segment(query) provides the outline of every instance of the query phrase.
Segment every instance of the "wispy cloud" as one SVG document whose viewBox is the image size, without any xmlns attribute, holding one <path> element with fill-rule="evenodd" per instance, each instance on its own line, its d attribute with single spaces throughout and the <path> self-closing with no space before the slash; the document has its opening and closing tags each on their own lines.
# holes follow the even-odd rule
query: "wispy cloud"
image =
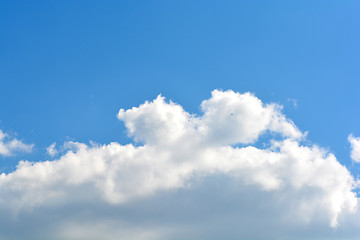
<svg viewBox="0 0 360 240">
<path fill-rule="evenodd" d="M 56 142 L 53 143 L 46 148 L 47 154 L 52 157 L 54 157 L 58 152 L 56 148 L 55 149 L 56 145 Z"/>
<path fill-rule="evenodd" d="M 0 155 L 5 156 L 10 156 L 16 153 L 17 152 L 31 152 L 34 145 L 32 144 L 26 144 L 19 140 L 13 137 L 12 137 L 0 130 Z"/>
<path fill-rule="evenodd" d="M 297 99 L 292 98 L 288 98 L 288 103 L 290 103 L 295 109 L 298 105 L 298 103 Z"/>
</svg>

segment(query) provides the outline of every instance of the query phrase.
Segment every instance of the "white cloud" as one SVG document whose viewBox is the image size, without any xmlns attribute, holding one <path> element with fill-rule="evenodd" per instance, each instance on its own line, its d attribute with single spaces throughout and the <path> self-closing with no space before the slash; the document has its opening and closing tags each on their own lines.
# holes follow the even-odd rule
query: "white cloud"
<svg viewBox="0 0 360 240">
<path fill-rule="evenodd" d="M 334 155 L 317 146 L 304 146 L 300 142 L 304 136 L 294 124 L 281 113 L 281 107 L 273 104 L 264 104 L 250 93 L 241 94 L 230 91 L 223 92 L 214 90 L 211 98 L 200 104 L 203 114 L 199 116 L 189 114 L 179 105 L 172 102 L 167 103 L 163 97 L 128 110 L 120 110 L 117 117 L 124 122 L 132 138 L 144 144 L 142 146 L 122 145 L 116 142 L 101 146 L 72 142 L 70 150 L 57 160 L 33 163 L 22 161 L 14 172 L 0 175 L 0 227 L 3 237 L 22 237 L 16 232 L 11 232 L 12 224 L 27 226 L 29 219 L 36 219 L 34 228 L 23 227 L 22 235 L 74 239 L 188 239 L 244 239 L 249 237 L 263 239 L 307 239 L 312 238 L 357 239 L 359 214 L 357 209 L 359 200 L 353 191 L 357 183 L 348 170 L 337 161 Z M 264 133 L 274 137 L 269 148 L 261 149 L 251 145 Z M 6 221 L 12 215 L 16 220 Z M 233 146 L 242 143 L 242 148 Z M 97 234 L 83 235 L 87 232 Z M 258 231 L 258 226 L 264 230 Z"/>
<path fill-rule="evenodd" d="M 21 141 L 15 138 L 12 138 L 7 134 L 0 130 L 0 155 L 5 156 L 10 156 L 12 155 L 16 152 L 31 152 L 33 147 L 33 144 L 25 144 Z"/>
<path fill-rule="evenodd" d="M 56 148 L 55 149 L 56 143 L 55 141 L 54 143 L 53 143 L 46 148 L 47 154 L 52 157 L 54 157 L 58 152 Z"/>
<path fill-rule="evenodd" d="M 351 145 L 351 157 L 354 161 L 359 162 L 360 162 L 360 139 L 358 136 L 357 138 L 352 135 L 349 135 L 348 139 Z"/>
</svg>

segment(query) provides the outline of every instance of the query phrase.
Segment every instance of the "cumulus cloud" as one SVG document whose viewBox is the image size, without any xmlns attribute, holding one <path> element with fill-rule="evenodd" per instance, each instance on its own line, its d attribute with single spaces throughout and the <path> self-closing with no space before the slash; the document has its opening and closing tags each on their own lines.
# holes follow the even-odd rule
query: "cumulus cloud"
<svg viewBox="0 0 360 240">
<path fill-rule="evenodd" d="M 351 145 L 351 157 L 354 161 L 359 162 L 360 162 L 360 138 L 358 137 L 354 137 L 353 135 L 349 135 L 348 139 Z"/>
<path fill-rule="evenodd" d="M 159 96 L 154 100 L 128 110 L 121 109 L 117 117 L 124 122 L 129 135 L 143 145 L 136 146 L 132 144 L 124 145 L 115 142 L 104 145 L 94 145 L 72 142 L 70 150 L 58 159 L 53 161 L 33 162 L 21 161 L 14 172 L 0 175 L 0 210 L 3 216 L 0 220 L 0 231 L 4 237 L 23 237 L 9 230 L 16 224 L 24 227 L 23 234 L 27 236 L 78 239 L 220 239 L 262 238 L 273 239 L 306 239 L 310 238 L 356 239 L 358 232 L 358 199 L 354 191 L 358 181 L 338 162 L 334 155 L 315 145 L 301 145 L 304 134 L 281 111 L 281 107 L 275 104 L 265 104 L 253 94 L 214 90 L 210 99 L 203 101 L 201 105 L 202 115 L 194 115 L 187 112 L 179 105 Z M 254 145 L 262 135 L 272 136 L 267 148 L 259 148 Z M 37 220 L 34 224 L 42 229 L 25 227 L 34 216 Z M 259 226 L 264 231 L 258 232 Z"/>
<path fill-rule="evenodd" d="M 0 156 L 10 156 L 16 153 L 17 152 L 31 152 L 33 147 L 33 145 L 31 144 L 26 144 L 19 140 L 15 138 L 10 137 L 9 135 L 0 130 Z"/>
<path fill-rule="evenodd" d="M 284 136 L 296 139 L 302 137 L 302 133 L 298 130 L 296 126 L 280 112 L 281 108 L 280 106 L 273 104 L 264 105 L 261 100 L 249 93 L 239 94 L 232 91 L 223 92 L 218 90 L 213 90 L 211 98 L 202 102 L 201 107 L 203 114 L 201 117 L 192 116 L 188 113 L 179 105 L 172 103 L 165 103 L 164 98 L 160 96 L 151 103 L 147 102 L 138 108 L 133 108 L 126 111 L 122 108 L 118 114 L 118 118 L 124 121 L 130 133 L 136 140 L 141 141 L 149 145 L 173 145 L 189 138 L 198 143 L 201 141 L 205 144 L 226 145 L 240 143 L 251 143 L 255 141 L 259 135 L 267 131 L 277 132 Z"/>
</svg>

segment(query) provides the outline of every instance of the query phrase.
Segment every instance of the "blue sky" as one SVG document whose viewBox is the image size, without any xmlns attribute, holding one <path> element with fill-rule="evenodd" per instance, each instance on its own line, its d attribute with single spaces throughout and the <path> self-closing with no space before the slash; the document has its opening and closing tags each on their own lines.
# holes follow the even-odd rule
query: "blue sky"
<svg viewBox="0 0 360 240">
<path fill-rule="evenodd" d="M 326 1 L 0 1 L 0 129 L 12 139 L 17 139 L 26 145 L 34 144 L 32 151 L 19 151 L 10 156 L 0 155 L 0 169 L 6 173 L 14 172 L 20 160 L 38 161 L 57 160 L 68 150 L 62 144 L 71 141 L 87 144 L 91 141 L 101 144 L 116 142 L 120 144 L 134 143 L 135 135 L 128 137 L 124 123 L 116 117 L 119 109 L 129 109 L 156 98 L 159 94 L 182 106 L 186 112 L 202 115 L 200 105 L 203 100 L 212 98 L 211 92 L 215 89 L 242 93 L 251 92 L 265 103 L 275 103 L 283 106 L 282 114 L 293 121 L 300 132 L 309 132 L 301 144 L 318 146 L 334 154 L 339 162 L 347 167 L 354 177 L 359 176 L 359 165 L 350 157 L 351 149 L 348 137 L 351 133 L 355 138 L 360 136 L 360 79 L 360 30 L 359 1 Z M 55 141 L 61 152 L 53 158 L 47 154 L 46 148 Z M 131 122 L 132 116 L 129 112 L 129 117 L 121 120 Z M 142 143 L 151 142 L 151 138 L 145 138 Z"/>
</svg>

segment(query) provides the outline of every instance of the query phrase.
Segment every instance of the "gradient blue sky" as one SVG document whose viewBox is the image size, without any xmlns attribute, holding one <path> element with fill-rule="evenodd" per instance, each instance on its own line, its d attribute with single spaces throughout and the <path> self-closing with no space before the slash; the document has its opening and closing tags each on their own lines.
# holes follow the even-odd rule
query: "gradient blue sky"
<svg viewBox="0 0 360 240">
<path fill-rule="evenodd" d="M 307 1 L 120 1 L 0 1 L 0 129 L 29 144 L 35 144 L 32 153 L 21 153 L 8 157 L 0 156 L 0 169 L 4 172 L 12 171 L 19 160 L 43 161 L 49 158 L 45 148 L 55 141 L 59 144 L 71 140 L 87 143 L 91 140 L 100 143 L 119 142 L 124 144 L 133 141 L 126 136 L 124 124 L 115 117 L 120 108 L 127 109 L 153 99 L 159 94 L 180 104 L 190 113 L 199 113 L 201 101 L 208 98 L 213 89 L 233 90 L 237 92 L 251 91 L 264 102 L 275 102 L 284 106 L 283 112 L 303 131 L 308 131 L 308 140 L 331 151 L 355 176 L 359 175 L 359 167 L 351 161 L 348 135 L 360 136 L 360 13 L 360 2 L 355 0 L 335 1 L 331 0 Z"/>
<path fill-rule="evenodd" d="M 44 158 L 44 148 L 55 141 L 60 142 L 69 138 L 79 141 L 91 140 L 102 143 L 113 141 L 129 141 L 123 137 L 123 128 L 115 116 L 120 107 L 127 108 L 155 98 L 159 93 L 183 105 L 189 112 L 198 113 L 200 101 L 210 96 L 210 91 L 217 88 L 242 92 L 249 91 L 254 93 L 265 102 L 277 102 L 284 105 L 284 112 L 304 131 L 309 131 L 309 137 L 312 141 L 330 149 L 342 162 L 349 163 L 349 147 L 346 139 L 349 134 L 359 135 L 360 63 L 359 1 L 325 1 L 111 1 L 1 1 L 0 13 L 0 128 L 15 133 L 27 143 L 36 143 L 35 151 L 30 155 L 20 157 L 33 160 Z M 10 165 L 18 159 L 13 158 L 4 162 Z M 294 99 L 298 103 L 296 108 L 289 99 Z"/>
</svg>

